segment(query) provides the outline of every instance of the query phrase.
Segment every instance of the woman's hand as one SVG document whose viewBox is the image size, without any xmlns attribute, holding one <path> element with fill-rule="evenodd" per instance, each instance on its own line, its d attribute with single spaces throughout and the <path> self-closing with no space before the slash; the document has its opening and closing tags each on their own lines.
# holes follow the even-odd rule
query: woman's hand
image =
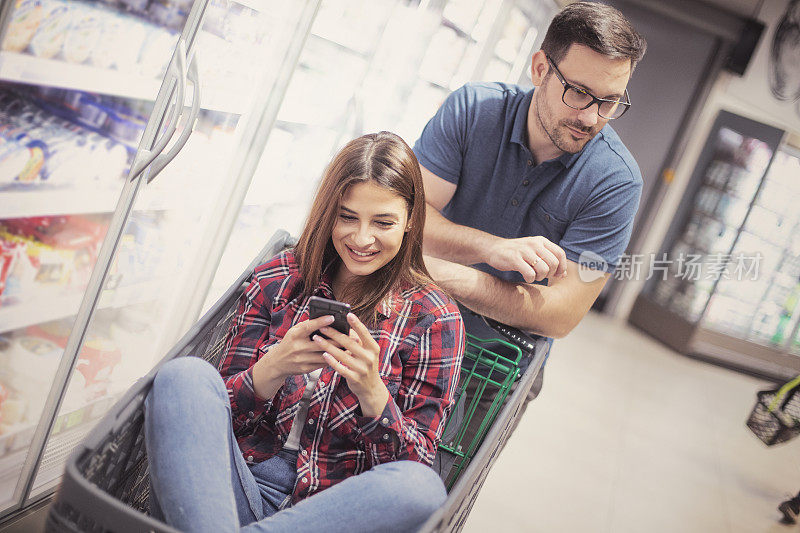
<svg viewBox="0 0 800 533">
<path fill-rule="evenodd" d="M 319 330 L 330 339 L 326 339 L 319 335 L 314 335 L 314 340 L 320 348 L 325 351 L 322 355 L 331 367 L 347 380 L 348 386 L 358 398 L 364 416 L 377 417 L 381 414 L 391 395 L 379 375 L 380 351 L 378 343 L 374 340 L 366 326 L 353 314 L 349 313 L 346 318 L 352 329 L 349 335 L 343 334 L 330 327 L 324 327 Z"/>
<path fill-rule="evenodd" d="M 323 349 L 309 337 L 315 332 L 334 322 L 333 316 L 327 315 L 319 318 L 309 320 L 296 324 L 289 329 L 282 340 L 269 348 L 267 354 L 257 361 L 253 368 L 253 379 L 255 392 L 260 398 L 269 399 L 274 396 L 287 377 L 294 375 L 305 374 L 326 366 L 326 361 L 322 356 Z"/>
</svg>

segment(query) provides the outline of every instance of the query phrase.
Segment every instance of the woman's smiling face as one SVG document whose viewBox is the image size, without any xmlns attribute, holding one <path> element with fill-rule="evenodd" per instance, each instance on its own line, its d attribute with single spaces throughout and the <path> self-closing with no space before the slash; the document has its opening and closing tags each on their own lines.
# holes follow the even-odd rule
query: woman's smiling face
<svg viewBox="0 0 800 533">
<path fill-rule="evenodd" d="M 391 261 L 397 254 L 401 247 L 408 225 L 408 215 L 406 201 L 394 191 L 381 187 L 371 180 L 351 185 L 343 195 L 332 232 L 332 239 L 334 246 L 350 276 L 365 276 L 373 273 Z"/>
</svg>

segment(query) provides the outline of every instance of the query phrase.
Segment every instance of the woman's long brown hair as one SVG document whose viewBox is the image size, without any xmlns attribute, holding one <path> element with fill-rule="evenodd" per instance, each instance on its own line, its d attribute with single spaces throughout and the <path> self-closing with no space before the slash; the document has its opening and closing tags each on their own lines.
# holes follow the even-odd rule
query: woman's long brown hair
<svg viewBox="0 0 800 533">
<path fill-rule="evenodd" d="M 423 262 L 422 241 L 425 218 L 425 199 L 420 167 L 412 149 L 396 134 L 383 131 L 378 133 L 368 134 L 351 141 L 339 151 L 325 170 L 303 231 L 295 248 L 295 254 L 304 283 L 304 297 L 310 297 L 319 284 L 324 270 L 331 262 L 335 268 L 341 267 L 341 260 L 333 245 L 331 236 L 339 211 L 341 201 L 347 189 L 354 184 L 369 181 L 394 192 L 404 199 L 407 207 L 409 226 L 398 253 L 389 263 L 367 276 L 355 287 L 349 287 L 347 296 L 353 312 L 364 323 L 374 326 L 377 320 L 377 307 L 393 288 L 430 283 L 430 277 Z"/>
</svg>

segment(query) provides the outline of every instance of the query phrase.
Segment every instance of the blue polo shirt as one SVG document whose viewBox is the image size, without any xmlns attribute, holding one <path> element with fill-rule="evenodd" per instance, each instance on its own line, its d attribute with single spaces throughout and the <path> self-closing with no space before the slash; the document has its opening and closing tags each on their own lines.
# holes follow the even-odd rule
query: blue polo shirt
<svg viewBox="0 0 800 533">
<path fill-rule="evenodd" d="M 451 93 L 424 129 L 413 149 L 421 165 L 439 177 L 458 186 L 453 197 L 441 213 L 454 223 L 471 227 L 505 238 L 513 238 L 541 235 L 563 248 L 569 260 L 579 263 L 583 252 L 597 254 L 591 267 L 613 272 L 628 244 L 642 189 L 642 177 L 637 164 L 614 130 L 607 124 L 578 154 L 568 154 L 537 164 L 527 145 L 527 117 L 534 90 L 524 91 L 520 86 L 497 83 L 470 83 Z M 484 323 L 462 307 L 467 331 L 479 337 L 497 337 Z M 518 272 L 500 272 L 484 263 L 475 267 L 509 281 L 525 282 Z"/>
</svg>

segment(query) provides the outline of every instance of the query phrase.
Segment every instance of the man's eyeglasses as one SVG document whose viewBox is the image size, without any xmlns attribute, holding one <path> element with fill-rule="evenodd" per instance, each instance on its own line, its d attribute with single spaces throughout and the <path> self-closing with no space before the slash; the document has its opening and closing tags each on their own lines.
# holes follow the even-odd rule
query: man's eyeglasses
<svg viewBox="0 0 800 533">
<path fill-rule="evenodd" d="M 567 82 L 562 74 L 550 57 L 546 56 L 549 63 L 553 68 L 556 76 L 565 89 L 562 95 L 562 100 L 564 104 L 571 108 L 579 110 L 587 109 L 593 105 L 598 103 L 598 116 L 608 119 L 616 119 L 622 116 L 628 109 L 631 105 L 627 89 L 624 91 L 624 100 L 617 100 L 597 98 L 588 92 Z"/>
</svg>

